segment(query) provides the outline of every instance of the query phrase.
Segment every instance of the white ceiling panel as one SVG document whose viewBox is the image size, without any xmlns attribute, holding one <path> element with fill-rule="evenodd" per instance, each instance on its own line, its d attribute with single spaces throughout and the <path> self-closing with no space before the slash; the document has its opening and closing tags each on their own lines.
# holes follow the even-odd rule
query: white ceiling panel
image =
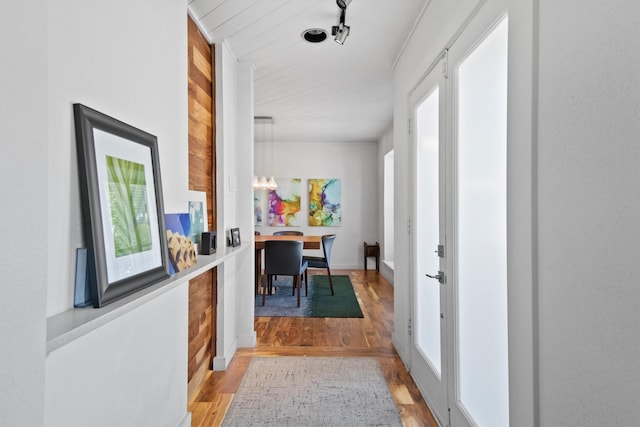
<svg viewBox="0 0 640 427">
<path fill-rule="evenodd" d="M 346 10 L 346 23 L 352 30 L 344 45 L 334 43 L 330 28 L 338 23 L 340 10 L 334 0 L 192 0 L 189 4 L 190 13 L 206 31 L 206 35 L 212 43 L 224 42 L 238 62 L 251 63 L 255 66 L 255 115 L 274 117 L 274 140 L 291 142 L 376 141 L 391 126 L 393 118 L 392 103 L 392 66 L 412 28 L 428 0 L 353 0 Z M 311 44 L 302 39 L 301 33 L 308 28 L 322 28 L 330 34 L 327 40 L 318 44 Z"/>
<path fill-rule="evenodd" d="M 219 6 L 227 0 L 193 0 L 188 6 L 189 10 L 196 19 L 200 20 L 204 16 L 216 9 Z"/>
<path fill-rule="evenodd" d="M 258 7 L 249 7 L 234 17 L 222 24 L 209 31 L 212 40 L 224 40 L 236 35 L 244 29 L 251 28 L 265 16 L 265 9 Z M 290 0 L 273 0 L 269 2 L 273 8 L 277 9 L 288 2 Z M 231 27 L 233 31 L 228 30 Z"/>
</svg>

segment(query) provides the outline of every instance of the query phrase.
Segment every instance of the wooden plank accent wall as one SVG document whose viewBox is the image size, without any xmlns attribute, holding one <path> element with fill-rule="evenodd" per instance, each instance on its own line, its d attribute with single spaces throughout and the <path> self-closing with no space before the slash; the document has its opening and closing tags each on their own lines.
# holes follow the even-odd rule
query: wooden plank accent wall
<svg viewBox="0 0 640 427">
<path fill-rule="evenodd" d="M 208 229 L 215 230 L 216 220 L 215 195 L 215 80 L 214 47 L 210 46 L 192 19 L 188 16 L 188 79 L 189 189 L 206 192 Z M 209 374 L 215 354 L 216 333 L 215 322 L 216 317 L 217 267 L 189 281 L 188 358 L 188 395 L 189 401 L 194 397 Z"/>
<path fill-rule="evenodd" d="M 216 219 L 214 174 L 215 160 L 215 100 L 213 49 L 207 42 L 192 19 L 188 17 L 189 23 L 188 28 L 189 58 L 188 73 L 189 77 L 188 88 L 188 101 L 189 121 L 188 125 L 189 141 L 189 189 L 197 191 L 207 192 L 207 213 L 209 230 L 215 230 Z"/>
</svg>

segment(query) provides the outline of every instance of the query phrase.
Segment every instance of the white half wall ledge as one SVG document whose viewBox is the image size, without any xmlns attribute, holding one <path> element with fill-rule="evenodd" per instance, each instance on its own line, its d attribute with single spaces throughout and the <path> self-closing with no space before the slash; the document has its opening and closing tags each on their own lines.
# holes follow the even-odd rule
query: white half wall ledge
<svg viewBox="0 0 640 427">
<path fill-rule="evenodd" d="M 227 260 L 250 248 L 252 245 L 242 245 L 234 248 L 230 247 L 219 248 L 217 253 L 212 255 L 197 255 L 197 265 L 187 270 L 177 273 L 169 278 L 126 297 L 100 308 L 85 308 L 73 309 L 47 318 L 47 355 L 100 327 L 124 315 L 171 290 L 177 286 L 223 263 Z"/>
</svg>

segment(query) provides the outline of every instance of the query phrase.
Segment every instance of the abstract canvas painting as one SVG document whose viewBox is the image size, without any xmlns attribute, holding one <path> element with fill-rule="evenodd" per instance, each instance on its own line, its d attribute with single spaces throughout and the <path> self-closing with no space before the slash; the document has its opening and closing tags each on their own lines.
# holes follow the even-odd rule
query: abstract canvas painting
<svg viewBox="0 0 640 427">
<path fill-rule="evenodd" d="M 331 227 L 340 226 L 342 217 L 341 206 L 341 179 L 309 179 L 309 226 L 320 226 Z"/>
<path fill-rule="evenodd" d="M 288 179 L 278 178 L 277 181 L 278 185 L 277 189 L 268 191 L 268 206 L 269 210 L 268 217 L 268 226 L 301 226 L 301 178 Z"/>
</svg>

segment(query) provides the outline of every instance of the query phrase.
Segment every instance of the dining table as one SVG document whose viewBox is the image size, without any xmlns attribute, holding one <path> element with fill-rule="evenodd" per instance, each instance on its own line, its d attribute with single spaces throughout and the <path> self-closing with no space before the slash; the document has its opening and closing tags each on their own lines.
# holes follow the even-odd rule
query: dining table
<svg viewBox="0 0 640 427">
<path fill-rule="evenodd" d="M 321 249 L 322 245 L 322 236 L 318 235 L 276 235 L 278 236 L 270 235 L 254 235 L 255 253 L 255 289 L 258 294 L 260 287 L 260 278 L 262 271 L 262 250 L 264 249 L 266 241 L 278 240 L 291 241 L 303 241 L 303 249 Z"/>
</svg>

